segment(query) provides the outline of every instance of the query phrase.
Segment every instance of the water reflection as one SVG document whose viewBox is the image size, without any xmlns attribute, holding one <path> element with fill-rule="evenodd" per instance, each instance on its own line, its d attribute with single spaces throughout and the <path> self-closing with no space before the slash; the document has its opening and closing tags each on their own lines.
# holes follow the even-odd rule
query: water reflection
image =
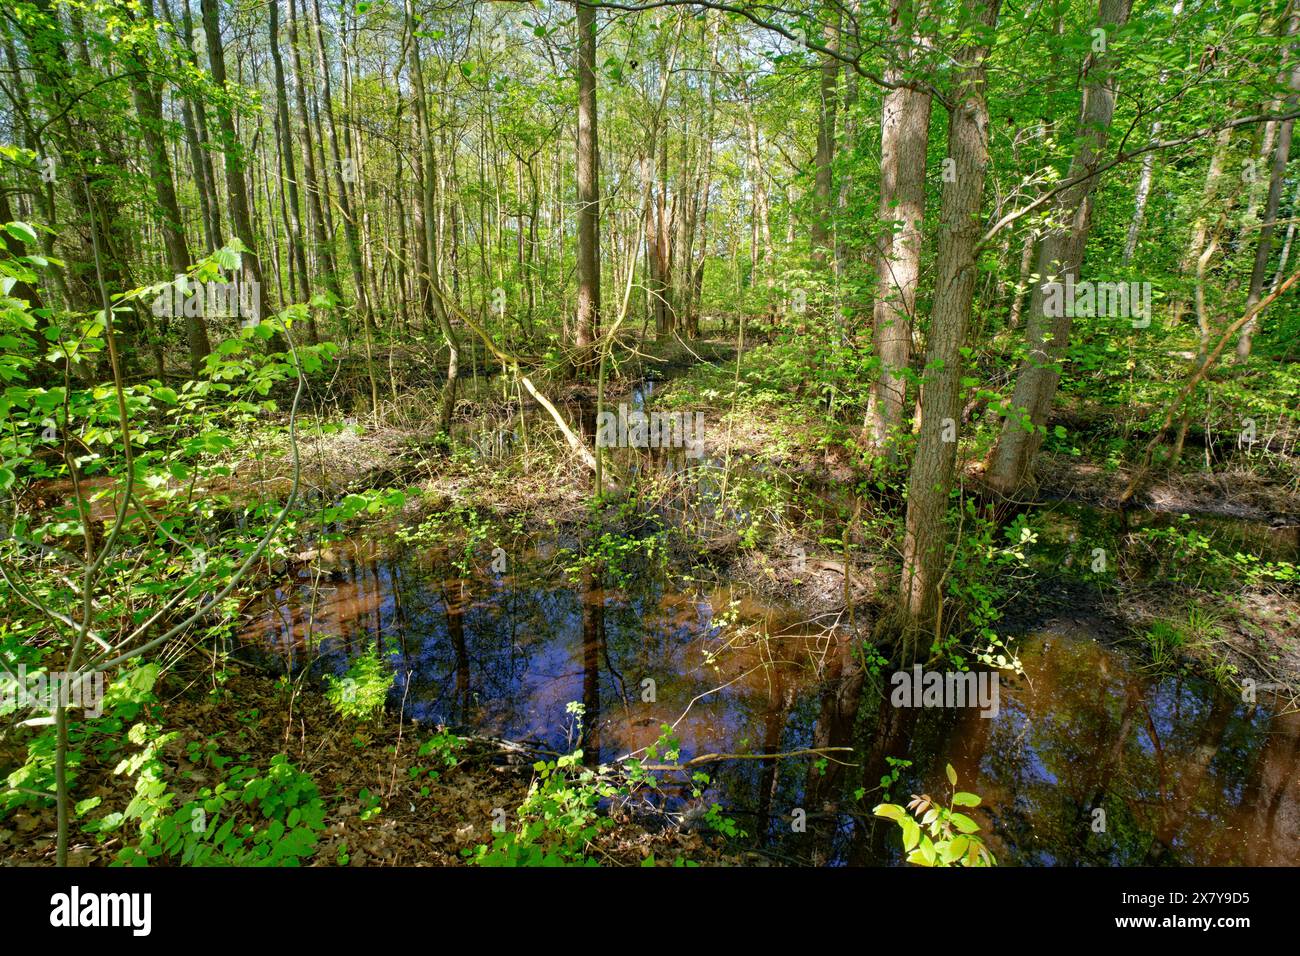
<svg viewBox="0 0 1300 956">
<path fill-rule="evenodd" d="M 1067 865 L 1300 864 L 1300 715 L 1271 717 L 1267 704 L 1248 705 L 1198 679 L 1153 675 L 1122 651 L 1100 645 L 1082 624 L 1030 636 L 1020 650 L 1025 676 L 1003 674 L 999 715 L 983 719 L 977 710 L 894 709 L 881 693 L 882 677 L 864 673 L 846 639 L 779 607 L 764 606 L 724 589 L 686 591 L 644 568 L 621 584 L 591 567 L 569 574 L 554 556 L 559 539 L 533 550 L 518 542 L 508 573 L 461 574 L 445 549 L 415 550 L 395 558 L 365 552 L 341 557 L 329 575 L 302 572 L 266 594 L 248 636 L 277 649 L 291 665 L 339 672 L 374 639 L 390 655 L 399 679 L 393 695 L 420 721 L 563 747 L 568 743 L 570 701 L 583 703 L 585 758 L 606 761 L 655 742 L 664 723 L 674 724 L 684 759 L 704 753 L 776 754 L 809 747 L 853 746 L 853 753 L 822 762 L 800 757 L 710 763 L 713 793 L 762 850 L 779 859 L 834 864 L 899 863 L 897 829 L 870 816 L 891 757 L 912 760 L 893 789 L 894 800 L 914 792 L 945 795 L 944 764 L 953 763 L 964 787 L 982 795 L 984 804 L 974 812 L 1002 864 Z M 715 620 L 735 601 L 735 622 L 722 629 Z M 806 833 L 792 830 L 795 808 L 807 813 Z M 1096 832 L 1097 809 L 1105 812 L 1105 831 Z"/>
<path fill-rule="evenodd" d="M 951 761 L 963 787 L 983 796 L 983 806 L 972 813 L 991 835 L 989 845 L 1002 863 L 1038 865 L 1294 865 L 1300 861 L 1299 716 L 1270 717 L 1267 707 L 1245 704 L 1196 678 L 1146 675 L 1121 652 L 1100 645 L 1085 633 L 1046 633 L 1029 638 L 1021 652 L 1026 676 L 1002 678 L 1001 710 L 996 718 L 984 719 L 974 710 L 895 710 L 885 704 L 881 729 L 860 741 L 861 752 L 869 756 L 879 740 L 891 741 L 886 754 L 914 760 L 893 791 L 894 799 L 914 793 L 948 794 L 944 766 Z M 880 860 L 883 850 L 863 822 L 848 817 L 827 840 L 830 858 L 862 863 Z M 862 787 L 873 788 L 887 768 L 868 758 Z M 897 849 L 897 838 L 891 833 L 886 844 Z"/>
</svg>

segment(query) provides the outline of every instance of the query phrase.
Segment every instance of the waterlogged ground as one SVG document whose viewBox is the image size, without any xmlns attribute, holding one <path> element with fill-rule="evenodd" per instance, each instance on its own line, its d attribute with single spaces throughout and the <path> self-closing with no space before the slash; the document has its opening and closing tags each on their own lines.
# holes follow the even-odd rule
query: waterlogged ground
<svg viewBox="0 0 1300 956">
<path fill-rule="evenodd" d="M 1300 713 L 1278 714 L 1280 704 L 1264 692 L 1254 704 L 1203 679 L 1154 671 L 1137 652 L 1113 643 L 1113 629 L 1084 611 L 1047 616 L 1019 645 L 1024 674 L 999 673 L 999 713 L 990 719 L 973 710 L 895 708 L 887 702 L 886 673 L 855 687 L 836 680 L 852 648 L 839 616 L 816 616 L 664 572 L 661 564 L 631 557 L 617 577 L 577 566 L 572 539 L 551 535 L 509 541 L 505 571 L 493 570 L 490 541 L 468 557 L 455 547 L 414 544 L 386 552 L 365 539 L 346 542 L 310 565 L 300 565 L 260 598 L 244 637 L 294 666 L 341 674 L 350 658 L 377 640 L 398 674 L 391 702 L 421 722 L 527 741 L 561 752 L 576 743 L 568 703 L 585 705 L 582 745 L 589 760 L 609 761 L 655 743 L 665 722 L 682 742 L 682 761 L 704 754 L 778 754 L 815 746 L 852 747 L 820 761 L 804 756 L 720 760 L 706 765 L 714 781 L 704 800 L 720 802 L 764 855 L 779 861 L 830 864 L 899 863 L 897 831 L 869 813 L 882 798 L 881 776 L 898 767 L 890 798 L 947 794 L 944 766 L 952 763 L 964 788 L 984 797 L 975 813 L 1000 864 L 1197 865 L 1300 865 Z M 1059 562 L 1102 533 L 1088 522 L 1115 523 L 1068 510 L 1055 511 Z M 688 818 L 702 802 L 669 787 L 661 805 Z M 1242 546 L 1266 549 L 1269 532 L 1247 530 Z"/>
<path fill-rule="evenodd" d="M 991 846 L 1001 862 L 1034 865 L 1294 865 L 1300 861 L 1300 715 L 1273 716 L 1267 704 L 1250 705 L 1197 678 L 1147 675 L 1129 654 L 1097 643 L 1086 624 L 1067 623 L 1027 638 L 1021 649 L 1024 677 L 1001 675 L 999 714 L 986 720 L 973 710 L 903 710 L 885 735 L 884 750 L 914 760 L 894 793 L 945 792 L 943 765 L 952 762 L 963 786 L 984 797 L 976 818 L 992 827 Z M 832 857 L 861 864 L 880 861 L 880 847 L 854 822 L 845 824 L 833 842 Z"/>
</svg>

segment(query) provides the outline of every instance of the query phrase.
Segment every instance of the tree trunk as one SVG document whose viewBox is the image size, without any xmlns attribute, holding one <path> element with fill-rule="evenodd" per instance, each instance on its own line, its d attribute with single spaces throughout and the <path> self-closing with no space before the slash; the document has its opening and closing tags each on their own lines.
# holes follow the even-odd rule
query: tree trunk
<svg viewBox="0 0 1300 956">
<path fill-rule="evenodd" d="M 577 7 L 577 63 L 578 101 L 576 165 L 578 208 L 577 257 L 577 296 L 575 345 L 580 351 L 590 348 L 598 331 L 601 302 L 600 290 L 599 218 L 600 214 L 599 161 L 595 67 L 596 51 L 596 15 L 592 7 L 580 3 Z"/>
<path fill-rule="evenodd" d="M 877 297 L 874 309 L 873 350 L 881 366 L 868 402 L 867 421 L 872 448 L 892 462 L 897 457 L 894 439 L 903 424 L 907 382 L 904 376 L 911 358 L 911 343 L 922 252 L 926 189 L 926 161 L 932 97 L 922 90 L 900 87 L 885 92 L 881 122 L 881 165 L 878 228 L 883 229 L 877 261 Z M 911 0 L 898 0 L 893 9 L 900 48 L 912 41 L 911 33 L 914 16 Z M 901 83 L 907 71 L 907 62 L 898 62 L 887 71 L 886 80 Z"/>
<path fill-rule="evenodd" d="M 304 174 L 308 204 L 308 217 L 311 224 L 317 268 L 322 272 L 326 290 L 337 307 L 344 303 L 324 213 L 324 206 L 314 156 L 312 129 L 306 95 L 307 77 L 303 69 L 299 37 L 296 0 L 290 0 L 290 47 L 293 61 L 298 119 L 303 148 Z"/>
<path fill-rule="evenodd" d="M 184 229 L 184 220 L 177 200 L 166 141 L 163 136 L 163 115 L 158 91 L 149 85 L 145 62 L 135 49 L 123 49 L 123 61 L 132 69 L 131 90 L 149 160 L 150 176 L 162 216 L 161 229 L 169 267 L 175 275 L 185 275 L 192 264 Z M 184 319 L 192 374 L 197 378 L 202 370 L 204 358 L 210 353 L 210 347 L 203 317 L 185 315 Z M 145 0 L 144 11 L 151 23 L 155 18 L 151 0 Z"/>
<path fill-rule="evenodd" d="M 968 46 L 961 55 L 962 68 L 949 113 L 948 156 L 953 174 L 943 185 L 936 263 L 936 280 L 922 397 L 921 426 L 909 480 L 901 596 L 905 634 L 914 641 L 923 630 L 941 630 L 943 567 L 948 548 L 947 520 L 949 495 L 954 475 L 961 410 L 963 350 L 975 291 L 981 208 L 988 164 L 988 108 L 985 96 L 985 62 L 990 47 L 976 42 Z M 991 31 L 997 20 L 1001 0 L 969 0 L 964 14 Z"/>
<path fill-rule="evenodd" d="M 1290 153 L 1294 122 L 1289 118 L 1280 122 L 1273 159 L 1267 198 L 1256 247 L 1256 252 L 1246 304 L 1247 312 L 1261 300 L 1272 250 L 1273 236 Z M 1289 94 L 1284 107 L 1284 112 L 1293 112 L 1300 101 L 1300 52 L 1293 49 L 1291 53 L 1292 62 L 1288 79 Z M 1243 326 L 1236 345 L 1235 361 L 1239 363 L 1249 358 L 1258 317 L 1254 316 Z M 1288 33 L 1293 38 L 1300 32 L 1300 11 L 1292 11 Z"/>
<path fill-rule="evenodd" d="M 307 12 L 314 16 L 314 33 L 317 64 L 321 74 L 321 97 L 323 101 L 336 191 L 343 220 L 345 238 L 356 290 L 357 308 L 367 333 L 374 327 L 374 319 L 370 306 L 370 299 L 367 289 L 367 275 L 362 261 L 361 244 L 354 206 L 348 180 L 359 178 L 360 172 L 351 156 L 345 157 L 354 175 L 345 178 L 345 158 L 341 153 L 333 105 L 329 62 L 326 53 L 318 0 L 314 0 Z"/>
<path fill-rule="evenodd" d="M 824 264 L 831 252 L 831 234 L 833 175 L 838 99 L 838 85 L 840 60 L 825 53 L 822 60 L 819 83 L 818 121 L 814 179 L 814 205 L 810 234 L 813 258 L 818 264 Z M 827 49 L 834 49 L 838 42 L 840 19 L 839 8 L 835 7 L 834 15 L 824 28 L 822 41 Z"/>
<path fill-rule="evenodd" d="M 1047 231 L 1040 246 L 1037 272 L 1040 279 L 1032 294 L 1027 322 L 1028 356 L 1021 366 L 1009 413 L 991 457 L 987 477 L 990 486 L 1002 494 L 1011 495 L 1026 481 L 1034 457 L 1040 445 L 1060 377 L 1060 369 L 1068 344 L 1073 308 L 1062 308 L 1060 317 L 1047 316 L 1045 285 L 1053 279 L 1058 282 L 1078 275 L 1091 225 L 1096 176 L 1092 174 L 1102 158 L 1116 101 L 1116 82 L 1107 68 L 1108 56 L 1094 52 L 1085 59 L 1084 70 L 1086 76 L 1077 134 L 1077 149 L 1067 177 L 1076 183 L 1061 194 L 1056 207 L 1065 226 Z M 1128 20 L 1133 0 L 1100 0 L 1099 21 L 1103 29 L 1123 26 Z"/>
<path fill-rule="evenodd" d="M 267 316 L 267 300 L 254 230 L 251 225 L 243 149 L 236 134 L 229 100 L 222 100 L 216 106 L 224 155 L 229 209 L 235 235 L 246 248 L 241 255 L 242 282 L 249 284 L 255 291 L 259 320 Z M 233 98 L 234 94 L 228 87 L 224 51 L 218 12 L 218 0 L 200 0 L 212 76 L 217 85 Z"/>
<path fill-rule="evenodd" d="M 201 102 L 195 101 L 185 92 L 179 92 L 179 97 L 185 139 L 200 205 L 200 215 L 205 242 L 209 253 L 220 245 L 219 205 L 214 194 L 215 182 L 210 156 L 206 149 L 207 138 L 206 115 Z M 187 0 L 183 12 L 183 20 L 179 30 L 186 60 L 197 68 L 197 58 L 194 52 L 192 14 Z M 175 32 L 178 28 L 168 0 L 162 0 L 164 15 Z"/>
<path fill-rule="evenodd" d="M 284 187 L 287 201 L 289 254 L 299 276 L 299 291 L 304 302 L 310 300 L 311 292 L 300 214 L 300 202 L 284 71 L 279 38 L 279 0 L 269 0 L 269 44 L 272 57 L 276 91 L 276 107 L 279 127 L 282 132 L 279 151 L 285 174 Z M 314 343 L 318 338 L 313 312 L 309 330 Z"/>
<path fill-rule="evenodd" d="M 1231 139 L 1231 129 L 1224 129 L 1218 135 L 1208 168 L 1200 206 L 1194 220 L 1188 247 L 1180 264 L 1180 274 L 1184 277 L 1194 274 L 1200 257 L 1206 245 L 1210 228 L 1210 217 L 1219 215 L 1220 192 L 1223 181 L 1223 171 Z M 1186 296 L 1180 295 L 1173 299 L 1166 322 L 1171 328 L 1180 325 L 1187 306 Z"/>
<path fill-rule="evenodd" d="M 416 26 L 413 0 L 406 0 L 406 23 L 411 50 L 411 77 L 415 100 L 415 110 L 421 150 L 421 206 L 423 226 L 425 260 L 424 269 L 432 293 L 432 307 L 448 349 L 448 372 L 441 405 L 439 426 L 442 433 L 450 438 L 452 417 L 455 406 L 459 366 L 459 343 L 438 289 L 440 281 L 438 264 L 437 215 L 434 191 L 435 170 L 432 132 L 430 128 L 427 98 Z"/>
</svg>

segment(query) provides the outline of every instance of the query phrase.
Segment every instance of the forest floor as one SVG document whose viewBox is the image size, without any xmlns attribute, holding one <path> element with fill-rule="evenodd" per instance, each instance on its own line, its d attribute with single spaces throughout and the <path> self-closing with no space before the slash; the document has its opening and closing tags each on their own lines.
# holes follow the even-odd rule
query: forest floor
<svg viewBox="0 0 1300 956">
<path fill-rule="evenodd" d="M 420 745 L 435 735 L 446 741 L 443 731 L 386 715 L 381 723 L 360 724 L 339 716 L 320 692 L 228 663 L 219 696 L 203 685 L 206 675 L 172 676 L 160 696 L 168 726 L 184 729 L 166 748 L 165 760 L 176 769 L 173 789 L 179 806 L 219 779 L 210 759 L 191 762 L 189 745 L 217 742 L 222 752 L 253 766 L 266 766 L 281 753 L 315 780 L 326 807 L 325 825 L 312 866 L 442 866 L 467 864 L 475 846 L 490 842 L 495 809 L 515 810 L 528 792 L 535 753 L 487 738 L 461 737 L 453 749 L 420 756 Z M 736 859 L 713 835 L 649 822 L 616 811 L 613 826 L 600 832 L 592 846 L 593 855 L 607 865 L 670 865 L 682 859 L 705 865 Z M 54 808 L 30 808 L 17 810 L 0 829 L 0 851 L 9 865 L 51 865 L 55 856 Z M 133 796 L 133 780 L 88 757 L 79 772 L 78 794 L 84 798 L 100 797 L 106 805 L 125 806 Z M 69 851 L 71 866 L 109 865 L 122 846 L 118 839 L 97 842 L 74 838 Z"/>
<path fill-rule="evenodd" d="M 490 738 L 462 737 L 451 761 L 432 766 L 419 745 L 441 732 L 388 713 L 379 723 L 361 725 L 339 716 L 318 688 L 229 663 L 226 683 L 212 694 L 210 675 L 169 673 L 159 690 L 168 728 L 184 728 L 166 752 L 175 769 L 178 800 L 214 780 L 211 767 L 188 760 L 187 743 L 218 740 L 222 750 L 260 767 L 281 752 L 316 780 L 326 806 L 326 824 L 312 865 L 454 865 L 468 862 L 475 846 L 490 842 L 493 811 L 519 808 L 528 791 L 537 754 Z M 786 496 L 794 507 L 772 514 L 761 537 L 725 524 L 689 523 L 675 544 L 674 562 L 780 599 L 810 615 L 853 605 L 866 625 L 885 606 L 898 569 L 883 532 L 898 506 L 897 489 L 873 492 L 856 458 L 853 430 L 830 427 L 822 400 L 779 388 L 731 401 L 735 348 L 720 340 L 690 345 L 708 362 L 677 348 L 657 363 L 654 408 L 707 410 L 706 458 L 734 474 L 735 486 L 757 496 Z M 1246 677 L 1300 691 L 1300 600 L 1295 587 L 1231 581 L 1216 564 L 1213 582 L 1194 579 L 1173 588 L 1161 574 L 1098 585 L 1071 559 L 1017 581 L 1005 597 L 1000 632 L 1021 634 L 1065 619 L 1099 640 L 1142 643 L 1161 622 L 1185 633 L 1176 655 L 1188 667 L 1233 687 Z M 528 445 L 498 459 L 432 450 L 427 418 L 412 403 L 394 423 L 325 429 L 304 421 L 299 442 L 303 491 L 329 498 L 346 491 L 387 486 L 419 488 L 396 522 L 410 524 L 453 503 L 497 518 L 520 517 L 530 529 L 576 527 L 589 517 L 590 477 L 537 414 Z M 1182 513 L 1274 526 L 1266 532 L 1295 536 L 1300 499 L 1292 487 L 1250 472 L 1210 474 L 1192 466 L 1148 486 L 1139 511 Z M 761 863 L 754 854 L 735 855 L 717 835 L 617 812 L 591 848 L 594 858 L 615 865 Z M 1048 452 L 1041 456 L 1035 507 L 1074 502 L 1111 521 L 1127 475 Z M 17 864 L 50 863 L 54 849 L 54 811 L 27 807 L 10 816 L 0 834 L 4 857 Z M 252 487 L 281 488 L 289 475 L 290 451 L 283 433 L 251 436 L 232 470 Z M 89 757 L 79 771 L 78 794 L 121 807 L 131 799 L 132 781 Z M 486 384 L 461 404 L 458 417 L 473 428 L 509 421 L 519 408 Z M 639 476 L 639 506 L 661 508 L 682 499 L 681 473 L 668 470 Z M 865 489 L 871 515 L 858 517 L 850 556 L 825 534 L 829 523 L 848 520 L 852 489 Z M 77 840 L 70 851 L 76 864 L 107 864 L 120 845 Z M 605 406 L 628 401 L 644 376 L 640 372 L 611 380 Z M 573 409 L 593 400 L 587 389 L 557 387 L 551 397 Z M 1158 563 L 1158 539 L 1132 560 Z M 1200 628 L 1183 625 L 1191 608 L 1205 615 Z M 967 476 L 978 483 L 978 465 Z"/>
</svg>

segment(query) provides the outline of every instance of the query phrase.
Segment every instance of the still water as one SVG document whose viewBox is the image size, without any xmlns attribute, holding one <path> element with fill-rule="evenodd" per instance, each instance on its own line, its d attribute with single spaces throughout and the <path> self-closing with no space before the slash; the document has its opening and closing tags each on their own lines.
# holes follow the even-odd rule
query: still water
<svg viewBox="0 0 1300 956">
<path fill-rule="evenodd" d="M 834 618 L 808 619 L 783 606 L 757 602 L 722 585 L 690 584 L 644 568 L 613 582 L 572 566 L 572 541 L 557 538 L 512 543 L 508 572 L 494 573 L 488 547 L 471 568 L 447 549 L 411 547 L 392 554 L 363 541 L 341 546 L 325 569 L 301 569 L 264 594 L 246 637 L 276 652 L 291 666 L 337 673 L 376 639 L 398 674 L 392 700 L 423 723 L 529 741 L 562 751 L 576 739 L 568 703 L 585 705 L 581 744 L 588 759 L 610 760 L 654 743 L 667 723 L 681 742 L 681 760 L 704 754 L 780 754 L 815 746 L 850 747 L 826 758 L 728 759 L 705 765 L 714 780 L 705 800 L 720 802 L 762 852 L 777 860 L 850 865 L 900 863 L 897 829 L 871 815 L 891 759 L 902 762 L 890 798 L 905 803 L 912 792 L 946 796 L 945 764 L 954 765 L 962 788 L 980 794 L 984 803 L 973 812 L 1001 865 L 1300 865 L 1300 714 L 1281 714 L 1266 695 L 1253 705 L 1199 678 L 1153 673 L 1133 652 L 1101 642 L 1084 614 L 1021 636 L 1022 676 L 1001 671 L 999 712 L 987 719 L 977 709 L 895 708 L 888 702 L 887 674 L 863 679 L 852 661 L 852 642 Z M 669 788 L 663 801 L 670 810 L 690 810 L 690 794 Z M 795 832 L 796 809 L 804 811 L 806 830 Z"/>
</svg>

